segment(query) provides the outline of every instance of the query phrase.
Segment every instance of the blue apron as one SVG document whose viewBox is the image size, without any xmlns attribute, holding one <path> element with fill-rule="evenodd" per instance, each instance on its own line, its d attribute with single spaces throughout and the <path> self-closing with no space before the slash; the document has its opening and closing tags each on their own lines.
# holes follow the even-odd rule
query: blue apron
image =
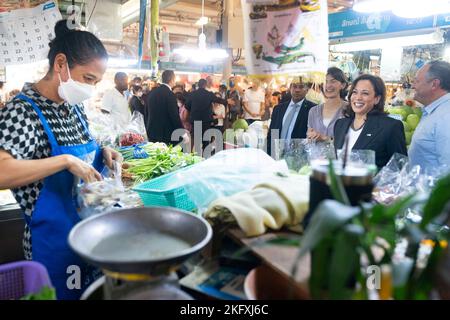
<svg viewBox="0 0 450 320">
<path fill-rule="evenodd" d="M 26 222 L 31 231 L 32 259 L 41 263 L 47 268 L 52 283 L 56 290 L 58 300 L 79 299 L 84 290 L 100 275 L 99 271 L 85 262 L 71 250 L 68 244 L 68 235 L 73 226 L 80 221 L 77 211 L 76 195 L 74 191 L 74 176 L 67 170 L 63 170 L 44 179 L 44 185 L 37 200 L 32 216 L 25 216 Z M 51 156 L 69 154 L 89 162 L 97 171 L 101 172 L 103 168 L 103 160 L 101 148 L 90 135 L 87 124 L 81 115 L 77 106 L 73 106 L 76 113 L 90 139 L 89 143 L 70 146 L 60 146 L 37 104 L 27 96 L 20 94 L 16 98 L 24 100 L 31 104 L 38 116 L 48 137 L 51 148 Z M 77 277 L 77 272 L 82 278 Z"/>
</svg>

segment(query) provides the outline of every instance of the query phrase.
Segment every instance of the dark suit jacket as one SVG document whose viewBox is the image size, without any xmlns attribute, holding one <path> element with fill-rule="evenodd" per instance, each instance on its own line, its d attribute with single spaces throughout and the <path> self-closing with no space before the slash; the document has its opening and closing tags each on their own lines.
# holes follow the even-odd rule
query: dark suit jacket
<svg viewBox="0 0 450 320">
<path fill-rule="evenodd" d="M 180 119 L 176 97 L 170 89 L 165 85 L 161 85 L 150 92 L 145 102 L 144 115 L 144 120 L 148 138 L 150 142 L 163 142 L 167 144 L 175 144 L 180 141 L 171 141 L 171 136 L 174 130 L 179 129 L 184 129 Z"/>
<path fill-rule="evenodd" d="M 291 101 L 287 101 L 289 102 L 281 103 L 274 108 L 272 113 L 270 126 L 267 137 L 267 152 L 270 156 L 271 154 L 273 140 L 278 139 L 282 129 L 283 118 L 289 105 Z M 299 139 L 306 138 L 308 119 L 309 110 L 316 105 L 312 102 L 305 99 L 302 105 L 295 124 L 291 137 L 291 139 Z M 275 129 L 279 130 L 277 136 L 274 136 L 272 130 L 276 130 Z"/>
<path fill-rule="evenodd" d="M 403 123 L 385 115 L 369 115 L 361 133 L 352 150 L 364 149 L 375 151 L 376 163 L 377 167 L 380 168 L 386 165 L 394 153 L 398 153 L 407 155 L 407 151 Z M 344 118 L 337 121 L 334 128 L 334 145 L 336 150 L 344 148 L 345 138 L 350 127 L 353 121 L 353 118 Z"/>
<path fill-rule="evenodd" d="M 186 109 L 190 111 L 190 116 L 189 120 L 192 124 L 194 121 L 211 122 L 214 120 L 213 117 L 212 103 L 216 102 L 227 106 L 227 101 L 223 99 L 216 97 L 215 94 L 203 88 L 199 88 L 199 89 L 191 93 L 188 98 L 186 104 Z"/>
</svg>

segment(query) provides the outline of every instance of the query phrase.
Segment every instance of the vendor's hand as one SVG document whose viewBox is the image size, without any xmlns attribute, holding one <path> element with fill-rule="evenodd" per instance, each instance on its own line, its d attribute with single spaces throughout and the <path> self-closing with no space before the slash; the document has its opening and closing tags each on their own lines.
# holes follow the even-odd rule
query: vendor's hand
<svg viewBox="0 0 450 320">
<path fill-rule="evenodd" d="M 227 99 L 228 106 L 229 105 L 234 106 L 235 105 L 235 101 L 234 100 L 229 98 L 230 99 Z"/>
<path fill-rule="evenodd" d="M 107 167 L 112 170 L 114 170 L 113 164 L 113 160 L 114 161 L 121 163 L 123 162 L 123 159 L 120 153 L 111 148 L 107 147 L 103 148 L 103 156 L 104 162 Z"/>
<path fill-rule="evenodd" d="M 66 169 L 71 172 L 74 176 L 78 177 L 87 183 L 103 180 L 101 174 L 93 167 L 87 163 L 80 159 L 74 156 L 70 155 L 66 155 L 66 160 L 67 162 Z"/>
</svg>

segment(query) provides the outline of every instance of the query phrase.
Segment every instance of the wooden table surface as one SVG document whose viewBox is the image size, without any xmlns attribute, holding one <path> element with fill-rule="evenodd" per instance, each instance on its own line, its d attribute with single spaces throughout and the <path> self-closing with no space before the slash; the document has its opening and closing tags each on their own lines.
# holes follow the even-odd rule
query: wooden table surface
<svg viewBox="0 0 450 320">
<path fill-rule="evenodd" d="M 289 281 L 295 281 L 298 286 L 305 292 L 305 299 L 308 295 L 308 281 L 310 274 L 310 255 L 308 254 L 301 258 L 298 264 L 297 275 L 296 273 L 295 279 L 292 275 L 292 268 L 298 253 L 298 247 L 272 244 L 260 245 L 254 245 L 257 243 L 269 240 L 277 237 L 278 236 L 292 236 L 292 233 L 284 232 L 269 232 L 260 236 L 248 238 L 240 229 L 235 228 L 228 231 L 228 235 L 234 240 L 241 244 L 249 247 L 253 253 L 261 259 L 263 263 L 278 272 Z"/>
</svg>

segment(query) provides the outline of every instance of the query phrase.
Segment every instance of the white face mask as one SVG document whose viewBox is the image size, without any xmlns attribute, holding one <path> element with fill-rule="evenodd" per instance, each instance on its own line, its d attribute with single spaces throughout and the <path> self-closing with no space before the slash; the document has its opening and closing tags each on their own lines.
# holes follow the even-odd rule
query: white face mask
<svg viewBox="0 0 450 320">
<path fill-rule="evenodd" d="M 95 90 L 95 86 L 73 80 L 70 75 L 69 66 L 67 65 L 69 75 L 69 79 L 65 82 L 62 81 L 59 72 L 58 75 L 60 82 L 58 89 L 58 93 L 60 97 L 64 100 L 70 105 L 76 105 L 94 96 Z"/>
</svg>

